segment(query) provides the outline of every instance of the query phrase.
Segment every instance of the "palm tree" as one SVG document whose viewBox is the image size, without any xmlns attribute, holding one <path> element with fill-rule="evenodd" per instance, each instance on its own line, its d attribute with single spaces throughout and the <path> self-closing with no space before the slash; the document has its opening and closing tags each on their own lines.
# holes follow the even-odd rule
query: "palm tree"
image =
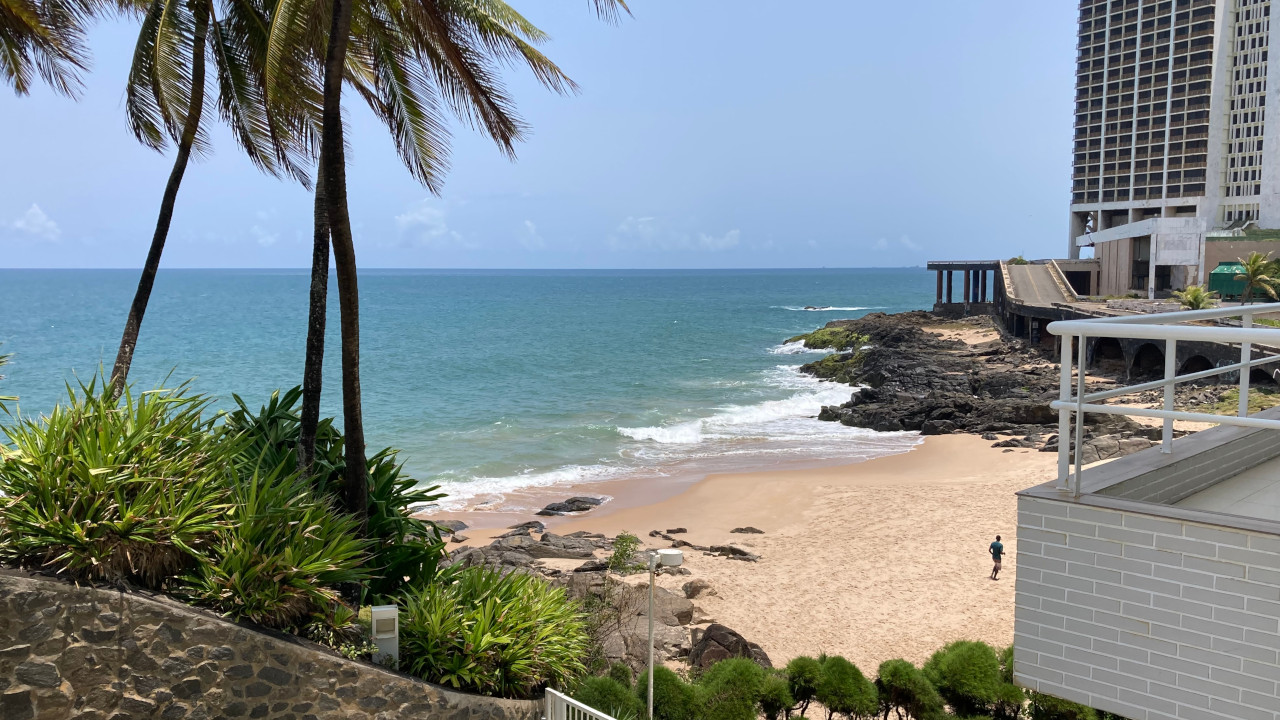
<svg viewBox="0 0 1280 720">
<path fill-rule="evenodd" d="M 1277 276 L 1275 264 L 1270 261 L 1270 254 L 1266 255 L 1256 252 L 1251 252 L 1247 258 L 1237 260 L 1243 268 L 1243 273 L 1235 275 L 1235 280 L 1245 282 L 1245 287 L 1243 293 L 1243 303 L 1251 304 L 1255 290 L 1261 290 L 1273 299 L 1277 299 L 1277 288 L 1280 284 L 1280 280 Z"/>
<path fill-rule="evenodd" d="M 1173 291 L 1174 297 L 1178 299 L 1183 307 L 1189 310 L 1209 309 L 1217 305 L 1218 293 L 1215 291 L 1210 291 L 1203 285 L 1192 285 L 1181 291 Z"/>
<path fill-rule="evenodd" d="M 91 0 L 0 0 L 0 76 L 19 96 L 29 93 L 37 75 L 60 94 L 74 96 L 82 86 L 78 74 L 88 66 L 84 37 L 84 25 L 96 8 Z"/>
<path fill-rule="evenodd" d="M 333 0 L 329 12 L 329 32 L 323 48 L 323 105 L 318 186 L 315 208 L 313 260 L 300 455 L 304 465 L 312 458 L 319 401 L 329 244 L 333 250 L 340 309 L 345 457 L 344 500 L 349 512 L 363 517 L 368 504 L 359 369 L 359 321 L 357 269 L 347 204 L 340 93 L 346 78 L 387 126 L 410 173 L 435 193 L 447 164 L 448 135 L 439 115 L 443 104 L 487 134 L 510 156 L 525 130 L 499 80 L 502 64 L 521 61 L 547 88 L 562 92 L 574 89 L 572 81 L 534 47 L 546 35 L 500 0 Z M 304 45 L 317 23 L 308 21 L 300 0 L 279 0 L 267 60 L 280 59 L 279 67 L 268 65 L 268 97 L 287 81 L 288 48 Z M 624 0 L 592 0 L 600 17 L 611 20 L 627 8 Z M 351 73 L 353 64 L 368 74 Z M 348 52 L 359 60 L 349 63 Z"/>
<path fill-rule="evenodd" d="M 246 0 L 227 0 L 221 9 L 211 0 L 150 0 L 140 30 L 126 92 L 126 110 L 133 135 L 146 146 L 162 152 L 172 139 L 178 150 L 162 199 L 153 237 L 123 331 L 110 382 L 117 394 L 122 390 L 129 372 L 140 329 L 169 231 L 177 195 L 191 155 L 208 149 L 204 120 L 207 57 L 211 55 L 216 75 L 220 115 L 228 122 L 239 145 L 259 169 L 278 177 L 290 176 L 309 188 L 308 166 L 314 157 L 314 121 L 318 90 L 301 75 L 279 102 L 268 108 L 262 86 L 263 55 L 269 23 L 267 15 Z"/>
</svg>

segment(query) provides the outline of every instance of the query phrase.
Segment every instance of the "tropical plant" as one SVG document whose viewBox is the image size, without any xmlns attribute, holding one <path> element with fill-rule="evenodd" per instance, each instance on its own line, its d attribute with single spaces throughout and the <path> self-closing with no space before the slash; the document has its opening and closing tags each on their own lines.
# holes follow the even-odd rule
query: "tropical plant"
<svg viewBox="0 0 1280 720">
<path fill-rule="evenodd" d="M 653 720 L 698 720 L 703 717 L 702 702 L 698 687 L 685 682 L 674 671 L 662 666 L 655 666 L 654 671 L 654 711 Z M 648 673 L 640 673 L 636 685 L 636 696 L 647 709 L 648 685 Z"/>
<path fill-rule="evenodd" d="M 828 720 L 837 714 L 842 714 L 855 718 L 870 718 L 875 716 L 880 708 L 875 687 L 854 664 L 840 656 L 832 656 L 822 659 L 822 675 L 814 698 L 826 708 Z"/>
<path fill-rule="evenodd" d="M 310 58 L 323 58 L 323 95 L 319 171 L 314 209 L 312 286 L 309 303 L 307 353 L 304 369 L 303 467 L 309 468 L 312 423 L 318 417 L 330 246 L 336 270 L 340 313 L 345 464 L 344 500 L 351 513 L 364 514 L 366 506 L 365 448 L 360 387 L 359 316 L 357 269 L 347 201 L 341 98 L 344 77 L 352 77 L 357 91 L 387 126 L 410 173 L 436 193 L 447 161 L 447 131 L 437 112 L 446 103 L 458 115 L 482 129 L 510 156 L 525 130 L 499 80 L 502 64 L 522 62 L 548 88 L 561 93 L 574 89 L 572 81 L 534 46 L 547 38 L 544 33 L 502 1 L 460 0 L 399 4 L 377 0 L 334 0 L 329 6 L 281 0 L 268 41 L 265 83 L 268 99 L 288 93 L 293 69 L 308 60 L 289 52 L 293 48 L 308 48 Z M 602 17 L 611 18 L 626 10 L 625 0 L 591 0 Z M 364 73 L 350 73 L 349 53 Z M 313 30 L 328 27 L 327 38 Z"/>
<path fill-rule="evenodd" d="M 367 460 L 369 483 L 367 523 L 362 534 L 369 542 L 367 549 L 369 574 L 364 600 L 388 602 L 406 586 L 420 586 L 433 580 L 446 551 L 437 525 L 411 516 L 415 508 L 432 503 L 443 497 L 436 486 L 420 487 L 414 479 L 405 475 L 394 450 L 387 448 Z M 225 428 L 243 438 L 242 462 L 280 469 L 286 473 L 302 473 L 297 456 L 301 423 L 296 407 L 303 391 L 296 387 L 282 394 L 277 391 L 255 412 L 238 396 L 233 396 L 238 407 L 225 416 Z M 318 427 L 318 441 L 309 479 L 312 487 L 323 497 L 332 499 L 341 491 L 344 471 L 343 438 L 330 419 L 325 419 Z"/>
<path fill-rule="evenodd" d="M 634 687 L 634 674 L 632 670 L 626 663 L 620 662 L 614 662 L 609 667 L 607 675 L 629 690 Z"/>
<path fill-rule="evenodd" d="M 767 670 L 761 690 L 759 701 L 760 711 L 767 720 L 784 720 L 787 714 L 796 703 L 790 692 L 786 673 L 778 670 Z"/>
<path fill-rule="evenodd" d="M 288 91 L 279 93 L 268 107 L 262 81 L 267 35 L 273 19 L 266 11 L 275 5 L 228 0 L 222 3 L 179 0 L 147 0 L 126 91 L 126 110 L 131 130 L 142 144 L 161 152 L 172 142 L 178 150 L 164 191 L 151 243 L 125 324 L 110 380 L 117 394 L 127 380 L 142 323 L 168 235 L 178 192 L 191 156 L 209 150 L 205 105 L 207 57 L 211 57 L 217 84 L 219 113 L 228 124 L 238 144 L 258 168 L 274 176 L 294 178 L 305 186 L 310 186 L 308 171 L 313 156 L 318 94 L 311 74 L 299 73 L 293 78 Z"/>
<path fill-rule="evenodd" d="M 637 697 L 629 686 L 625 686 L 613 677 L 593 676 L 584 680 L 579 688 L 573 695 L 574 699 L 619 720 L 626 718 L 640 718 L 645 716 L 646 712 L 645 704 Z"/>
<path fill-rule="evenodd" d="M 710 720 L 757 720 L 757 706 L 761 699 L 765 682 L 765 670 L 749 658 L 730 658 L 716 663 L 705 670 L 697 683 L 702 691 L 703 711 L 698 717 Z"/>
<path fill-rule="evenodd" d="M 906 660 L 896 659 L 881 663 L 875 683 L 877 689 L 881 712 L 886 719 L 892 710 L 900 720 L 905 717 L 914 718 L 918 720 L 931 720 L 945 716 L 943 700 L 937 691 L 920 670 Z"/>
<path fill-rule="evenodd" d="M 800 716 L 804 717 L 808 707 L 815 697 L 822 678 L 822 664 L 816 659 L 806 656 L 799 656 L 789 661 L 785 669 L 787 675 L 789 691 L 798 707 Z"/>
<path fill-rule="evenodd" d="M 579 607 L 560 589 L 530 575 L 515 573 L 505 575 L 482 566 L 459 570 L 454 578 L 408 592 L 404 597 L 400 646 L 400 666 L 424 680 L 484 694 L 513 698 L 530 698 L 548 686 L 567 687 L 586 671 L 583 662 L 589 640 Z"/>
<path fill-rule="evenodd" d="M 303 629 L 302 635 L 315 642 L 330 647 L 349 659 L 370 659 L 379 649 L 369 640 L 370 632 L 369 622 L 353 609 L 341 602 L 335 602 L 331 607 L 313 613 L 310 621 Z"/>
<path fill-rule="evenodd" d="M 1012 265 L 1026 265 L 1030 264 L 1022 255 L 1018 255 L 1011 258 L 1005 264 Z"/>
<path fill-rule="evenodd" d="M 249 620 L 268 627 L 297 630 L 312 615 L 329 611 L 339 601 L 336 585 L 363 581 L 369 573 L 364 564 L 367 544 L 358 537 L 356 521 L 334 510 L 328 500 L 317 496 L 306 480 L 293 473 L 258 467 L 232 485 L 228 527 L 220 529 L 210 562 L 191 574 L 186 592 L 193 601 L 213 607 L 232 618 Z"/>
<path fill-rule="evenodd" d="M 1277 299 L 1277 287 L 1280 287 L 1280 274 L 1277 270 L 1276 264 L 1270 260 L 1270 254 L 1266 255 L 1256 252 L 1251 252 L 1247 258 L 1237 259 L 1244 272 L 1235 275 L 1235 280 L 1245 282 L 1242 300 L 1245 304 L 1251 304 L 1256 291 L 1261 291 L 1274 300 Z"/>
<path fill-rule="evenodd" d="M 1173 292 L 1174 297 L 1179 300 L 1182 306 L 1189 310 L 1198 310 L 1211 308 L 1217 306 L 1218 293 L 1207 289 L 1205 285 L 1190 285 L 1185 290 Z"/>
<path fill-rule="evenodd" d="M 152 589 L 167 589 L 174 576 L 199 564 L 213 548 L 219 532 L 226 527 L 228 474 L 239 448 L 235 440 L 218 431 L 201 413 L 211 401 L 183 386 L 133 394 L 127 387 L 119 400 L 105 383 L 99 388 L 97 379 L 76 389 L 67 388 L 67 401 L 38 419 L 17 418 L 2 430 L 8 443 L 0 445 L 0 559 L 65 575 L 77 580 L 101 580 L 117 584 L 136 583 Z"/>
</svg>

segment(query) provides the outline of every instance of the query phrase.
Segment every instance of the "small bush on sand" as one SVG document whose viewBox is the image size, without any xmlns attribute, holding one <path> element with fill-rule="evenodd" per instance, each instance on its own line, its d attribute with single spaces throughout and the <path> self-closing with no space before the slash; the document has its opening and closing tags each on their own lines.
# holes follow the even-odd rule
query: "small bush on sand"
<svg viewBox="0 0 1280 720">
<path fill-rule="evenodd" d="M 654 720 L 698 720 L 702 718 L 701 699 L 697 688 L 681 679 L 676 673 L 665 667 L 657 666 L 654 670 Z M 636 686 L 636 696 L 647 711 L 648 676 L 646 671 L 638 675 Z"/>
<path fill-rule="evenodd" d="M 609 570 L 622 575 L 626 575 L 645 570 L 645 566 L 638 557 L 638 552 L 642 544 L 637 535 L 624 531 L 619 533 L 611 543 L 611 552 L 608 563 Z"/>
<path fill-rule="evenodd" d="M 759 708 L 766 720 L 783 720 L 795 704 L 788 685 L 788 680 L 785 672 L 776 670 L 767 670 L 761 690 L 759 702 Z"/>
<path fill-rule="evenodd" d="M 708 720 L 755 720 L 757 716 L 757 706 L 760 701 L 765 682 L 765 670 L 752 660 L 745 658 L 731 658 L 719 662 L 706 669 L 698 683 L 702 690 L 703 702 L 703 712 L 699 717 Z"/>
<path fill-rule="evenodd" d="M 788 689 L 799 710 L 799 714 L 803 717 L 810 704 L 814 699 L 822 677 L 822 663 L 811 657 L 801 656 L 793 659 L 788 663 L 785 670 L 788 680 Z"/>
<path fill-rule="evenodd" d="M 879 708 L 875 687 L 854 664 L 839 656 L 833 656 L 822 659 L 822 678 L 818 685 L 816 698 L 827 710 L 828 720 L 838 714 L 859 718 L 869 718 L 875 716 Z"/>
<path fill-rule="evenodd" d="M 504 575 L 481 566 L 459 570 L 455 579 L 419 589 L 405 596 L 401 629 L 401 667 L 427 681 L 484 694 L 512 698 L 533 698 L 548 685 L 566 687 L 586 672 L 582 659 L 588 654 L 589 637 L 579 607 L 563 592 L 540 578 L 518 573 Z"/>
<path fill-rule="evenodd" d="M 880 665 L 875 683 L 882 713 L 886 718 L 891 710 L 899 715 L 923 720 L 930 720 L 945 717 L 943 700 L 937 691 L 920 670 L 906 660 L 897 659 L 886 661 Z"/>
<path fill-rule="evenodd" d="M 605 676 L 594 676 L 584 680 L 573 698 L 618 720 L 626 718 L 642 718 L 646 713 L 645 705 L 636 696 L 630 687 L 626 687 L 613 678 Z"/>
<path fill-rule="evenodd" d="M 936 652 L 926 663 L 922 670 L 956 715 L 991 715 L 998 701 L 1007 701 L 1002 690 L 1003 681 L 997 652 L 986 643 L 970 641 L 955 641 Z"/>
</svg>

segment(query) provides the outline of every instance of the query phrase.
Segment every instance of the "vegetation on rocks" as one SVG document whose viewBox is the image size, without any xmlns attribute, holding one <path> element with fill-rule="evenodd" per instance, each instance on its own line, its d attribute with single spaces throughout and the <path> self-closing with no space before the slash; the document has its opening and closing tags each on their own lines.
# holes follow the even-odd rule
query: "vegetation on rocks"
<svg viewBox="0 0 1280 720">
<path fill-rule="evenodd" d="M 1213 308 L 1217 305 L 1219 297 L 1218 292 L 1209 290 L 1203 285 L 1192 285 L 1183 290 L 1173 292 L 1173 296 L 1181 303 L 1182 307 L 1188 310 L 1197 310 Z"/>
<path fill-rule="evenodd" d="M 848 384 L 856 384 L 855 374 L 862 366 L 864 359 L 864 352 L 857 352 L 833 354 L 825 356 L 817 361 L 805 364 L 801 367 L 801 371 L 823 380 L 828 380 Z"/>
<path fill-rule="evenodd" d="M 786 343 L 802 342 L 807 349 L 830 349 L 842 351 L 859 348 L 868 342 L 867 337 L 840 325 L 832 323 L 815 331 L 789 338 Z"/>
</svg>

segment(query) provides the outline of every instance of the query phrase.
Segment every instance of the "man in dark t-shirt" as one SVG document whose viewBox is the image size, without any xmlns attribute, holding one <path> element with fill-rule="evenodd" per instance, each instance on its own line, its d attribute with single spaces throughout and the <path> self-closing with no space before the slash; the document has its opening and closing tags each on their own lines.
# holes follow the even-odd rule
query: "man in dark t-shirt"
<svg viewBox="0 0 1280 720">
<path fill-rule="evenodd" d="M 995 541 L 989 545 L 989 551 L 994 561 L 994 566 L 989 579 L 998 580 L 998 574 L 1001 568 L 1001 562 L 1004 548 L 1001 542 L 1001 537 L 997 535 Z"/>
</svg>

